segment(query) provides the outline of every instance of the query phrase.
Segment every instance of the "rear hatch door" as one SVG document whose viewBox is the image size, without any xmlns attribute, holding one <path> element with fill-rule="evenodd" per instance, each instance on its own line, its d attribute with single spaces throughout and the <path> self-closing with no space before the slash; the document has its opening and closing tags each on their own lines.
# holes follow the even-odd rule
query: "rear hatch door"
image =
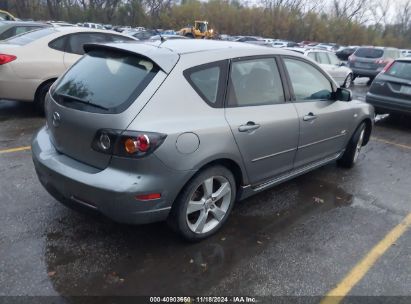
<svg viewBox="0 0 411 304">
<path fill-rule="evenodd" d="M 371 93 L 396 99 L 400 104 L 404 104 L 411 105 L 411 61 L 400 61 L 393 62 L 393 64 L 385 73 L 380 75 L 375 81 L 370 89 Z"/>
<path fill-rule="evenodd" d="M 92 49 L 59 79 L 51 89 L 46 106 L 46 115 L 52 141 L 58 151 L 72 158 L 100 169 L 106 168 L 112 156 L 93 150 L 92 143 L 98 131 L 102 129 L 111 129 L 123 131 L 139 113 L 168 75 L 157 64 L 145 56 L 112 48 L 97 47 Z"/>
<path fill-rule="evenodd" d="M 384 55 L 384 51 L 382 49 L 372 48 L 360 48 L 354 53 L 355 59 L 355 60 L 351 62 L 351 67 L 357 68 L 361 69 L 376 70 L 382 65 L 377 62 L 382 59 Z"/>
</svg>

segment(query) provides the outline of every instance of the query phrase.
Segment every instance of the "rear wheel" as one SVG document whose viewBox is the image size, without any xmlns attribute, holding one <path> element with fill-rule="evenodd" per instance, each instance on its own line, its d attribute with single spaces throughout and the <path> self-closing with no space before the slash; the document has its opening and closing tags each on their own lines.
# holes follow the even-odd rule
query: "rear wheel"
<svg viewBox="0 0 411 304">
<path fill-rule="evenodd" d="M 184 188 L 175 202 L 169 217 L 168 221 L 172 228 L 182 235 L 186 239 L 190 241 L 194 241 L 203 239 L 218 231 L 226 221 L 234 204 L 236 191 L 236 184 L 232 173 L 224 167 L 220 166 L 215 166 L 204 170 L 192 179 Z"/>
<path fill-rule="evenodd" d="M 52 81 L 46 83 L 41 85 L 37 90 L 34 102 L 35 111 L 39 114 L 44 116 L 45 101 L 47 94 L 49 90 L 53 83 Z"/>
<path fill-rule="evenodd" d="M 351 168 L 354 166 L 358 159 L 358 157 L 363 146 L 365 135 L 365 130 L 366 128 L 365 123 L 362 123 L 357 129 L 350 140 L 342 157 L 338 160 L 338 164 L 343 167 L 347 168 Z"/>
</svg>

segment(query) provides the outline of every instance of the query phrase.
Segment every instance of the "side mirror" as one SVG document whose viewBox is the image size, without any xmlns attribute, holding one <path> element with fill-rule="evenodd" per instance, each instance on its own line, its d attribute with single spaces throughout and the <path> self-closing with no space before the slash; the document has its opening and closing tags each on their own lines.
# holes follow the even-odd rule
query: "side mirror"
<svg viewBox="0 0 411 304">
<path fill-rule="evenodd" d="M 335 100 L 342 101 L 348 101 L 346 102 L 352 101 L 352 92 L 350 90 L 343 88 L 337 88 L 337 91 L 335 93 Z"/>
</svg>

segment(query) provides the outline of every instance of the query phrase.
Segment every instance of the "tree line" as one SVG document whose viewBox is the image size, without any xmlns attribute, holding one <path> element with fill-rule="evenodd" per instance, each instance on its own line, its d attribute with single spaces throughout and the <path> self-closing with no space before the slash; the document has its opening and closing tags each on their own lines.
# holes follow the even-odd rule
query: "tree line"
<svg viewBox="0 0 411 304">
<path fill-rule="evenodd" d="M 207 1 L 191 0 L 0 0 L 0 9 L 9 11 L 21 19 L 46 20 L 63 20 L 69 22 L 96 22 L 105 24 L 139 26 L 144 26 L 150 28 L 179 29 L 198 20 L 208 20 L 211 26 L 219 33 L 235 35 L 253 35 L 297 41 L 306 40 L 324 42 L 333 42 L 345 45 L 369 45 L 392 46 L 403 48 L 411 48 L 411 0 L 396 1 L 384 0 L 211 0 Z"/>
</svg>

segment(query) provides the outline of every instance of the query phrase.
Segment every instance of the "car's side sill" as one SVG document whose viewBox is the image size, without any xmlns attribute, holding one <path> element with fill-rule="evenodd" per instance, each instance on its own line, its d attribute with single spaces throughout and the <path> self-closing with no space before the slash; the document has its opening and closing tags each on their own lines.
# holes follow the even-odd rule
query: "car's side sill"
<svg viewBox="0 0 411 304">
<path fill-rule="evenodd" d="M 256 193 L 286 181 L 303 174 L 327 164 L 338 159 L 342 155 L 344 151 L 342 151 L 333 155 L 322 160 L 308 165 L 303 167 L 296 170 L 293 170 L 277 177 L 274 179 L 259 184 L 243 186 L 241 190 L 240 199 L 244 199 Z"/>
</svg>

